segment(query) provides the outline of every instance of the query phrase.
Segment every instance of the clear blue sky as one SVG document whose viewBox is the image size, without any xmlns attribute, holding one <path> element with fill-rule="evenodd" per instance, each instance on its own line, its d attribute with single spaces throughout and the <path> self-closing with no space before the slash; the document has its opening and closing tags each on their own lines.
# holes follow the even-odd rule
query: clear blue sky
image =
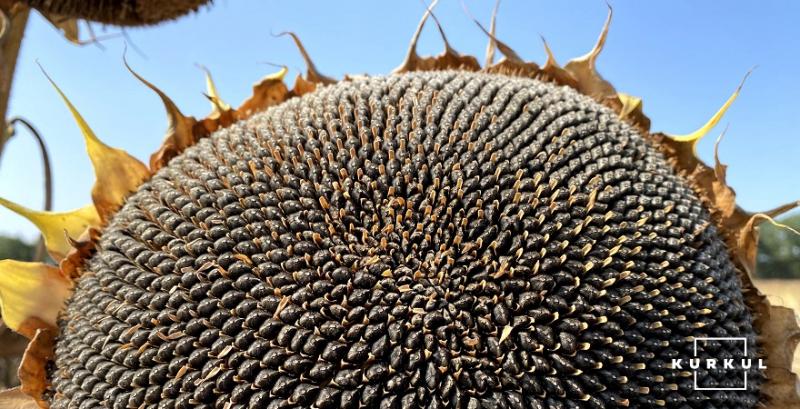
<svg viewBox="0 0 800 409">
<path fill-rule="evenodd" d="M 606 48 L 599 60 L 599 71 L 620 90 L 643 97 L 654 129 L 683 134 L 697 128 L 721 105 L 752 66 L 759 65 L 717 131 L 698 146 L 701 157 L 712 161 L 713 140 L 726 124 L 731 124 L 719 154 L 729 166 L 729 181 L 738 193 L 740 202 L 747 210 L 763 210 L 800 197 L 800 131 L 796 123 L 800 117 L 800 24 L 800 2 L 722 2 L 674 1 L 650 2 L 613 0 L 615 14 Z M 344 73 L 386 74 L 401 62 L 410 37 L 424 9 L 421 2 L 216 0 L 214 5 L 188 17 L 154 28 L 128 30 L 130 37 L 147 58 L 129 50 L 129 61 L 135 69 L 170 95 L 187 115 L 204 116 L 211 109 L 203 95 L 203 74 L 194 64 L 203 64 L 212 71 L 223 99 L 235 106 L 250 95 L 252 83 L 276 69 L 265 62 L 284 64 L 296 72 L 304 64 L 288 38 L 273 38 L 270 33 L 291 30 L 299 33 L 321 72 L 341 78 Z M 95 131 L 107 144 L 124 148 L 144 161 L 159 144 L 167 123 L 157 96 L 137 82 L 122 66 L 123 39 L 103 41 L 104 50 L 92 45 L 80 47 L 66 42 L 41 16 L 33 15 L 21 50 L 9 114 L 25 116 L 39 128 L 49 144 L 54 168 L 55 210 L 66 210 L 88 204 L 93 176 L 81 137 L 68 112 L 36 66 L 37 59 L 73 101 Z M 546 58 L 538 35 L 545 36 L 560 63 L 586 52 L 594 42 L 607 13 L 603 1 L 503 1 L 498 18 L 498 36 L 527 59 L 542 62 Z M 41 173 L 35 143 L 26 135 L 18 135 L 7 145 L 0 163 L 0 195 L 36 209 L 42 204 Z M 487 39 L 464 13 L 458 0 L 442 0 L 436 12 L 456 50 L 483 56 Z M 0 210 L 0 232 L 32 239 L 37 234 L 31 225 L 8 211 Z M 427 27 L 419 47 L 422 54 L 438 53 L 442 46 L 433 25 Z M 488 24 L 493 1 L 465 0 L 474 15 Z"/>
</svg>

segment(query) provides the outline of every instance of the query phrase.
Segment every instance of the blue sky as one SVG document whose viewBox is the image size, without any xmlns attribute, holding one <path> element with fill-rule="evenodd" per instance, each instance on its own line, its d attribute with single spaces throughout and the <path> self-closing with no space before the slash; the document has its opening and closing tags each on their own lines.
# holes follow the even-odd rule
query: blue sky
<svg viewBox="0 0 800 409">
<path fill-rule="evenodd" d="M 721 160 L 729 165 L 729 183 L 737 190 L 740 203 L 748 210 L 762 210 L 800 198 L 800 132 L 796 126 L 800 113 L 800 24 L 800 2 L 708 2 L 688 1 L 650 2 L 613 0 L 614 18 L 606 47 L 598 62 L 599 71 L 621 91 L 643 97 L 655 130 L 686 134 L 704 123 L 731 93 L 749 68 L 759 65 L 718 129 L 697 147 L 702 158 L 712 160 L 714 139 L 726 124 L 730 126 L 720 150 Z M 211 109 L 205 97 L 203 73 L 195 66 L 202 63 L 212 71 L 222 98 L 235 106 L 250 95 L 252 83 L 276 69 L 267 63 L 286 64 L 295 74 L 304 64 L 288 38 L 275 38 L 270 34 L 292 29 L 300 35 L 321 72 L 340 78 L 346 73 L 386 74 L 401 62 L 410 37 L 424 9 L 421 2 L 216 0 L 214 6 L 177 21 L 152 28 L 128 30 L 130 38 L 144 56 L 128 51 L 131 66 L 170 95 L 185 113 L 202 117 Z M 20 115 L 35 123 L 49 144 L 54 170 L 54 209 L 67 210 L 88 204 L 93 177 L 80 133 L 59 98 L 36 66 L 37 59 L 73 101 L 95 131 L 107 144 L 124 148 L 144 161 L 159 145 L 167 124 L 159 99 L 127 73 L 122 63 L 123 39 L 104 40 L 103 47 L 70 45 L 42 18 L 35 14 L 30 20 L 17 68 L 9 116 Z M 503 1 L 498 18 L 498 36 L 526 59 L 543 62 L 546 57 L 539 36 L 544 35 L 560 63 L 586 52 L 592 46 L 606 16 L 606 5 L 601 1 Z M 41 172 L 35 143 L 22 131 L 7 144 L 0 162 L 0 196 L 36 209 L 42 204 Z M 455 0 L 442 0 L 436 11 L 454 48 L 483 57 L 486 39 Z M 0 233 L 31 239 L 37 235 L 32 225 L 8 211 L 0 210 Z M 433 25 L 426 28 L 419 49 L 421 54 L 439 53 L 442 45 Z M 488 24 L 493 1 L 465 0 L 473 15 Z M 96 27 L 96 32 L 117 32 L 115 28 Z"/>
</svg>

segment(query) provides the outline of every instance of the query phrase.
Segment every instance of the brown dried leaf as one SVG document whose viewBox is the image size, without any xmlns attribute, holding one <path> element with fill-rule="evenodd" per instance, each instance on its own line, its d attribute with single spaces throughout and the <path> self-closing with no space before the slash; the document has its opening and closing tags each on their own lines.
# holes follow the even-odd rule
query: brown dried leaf
<svg viewBox="0 0 800 409">
<path fill-rule="evenodd" d="M 453 69 L 459 69 L 467 71 L 476 71 L 480 70 L 480 65 L 475 57 L 467 55 L 462 55 L 456 51 L 451 47 L 441 26 L 432 11 L 439 0 L 435 0 L 427 8 L 412 37 L 406 57 L 402 64 L 393 71 L 393 73 L 398 73 L 418 71 L 427 71 Z M 439 55 L 422 57 L 418 55 L 416 48 L 422 31 L 429 16 L 433 17 L 441 36 L 445 46 L 445 50 Z"/>
<path fill-rule="evenodd" d="M 286 85 L 283 81 L 288 69 L 284 67 L 278 72 L 265 77 L 253 86 L 253 95 L 240 106 L 236 110 L 239 119 L 246 118 L 271 106 L 276 105 L 288 99 L 291 95 Z"/>
<path fill-rule="evenodd" d="M 100 237 L 101 231 L 95 228 L 90 228 L 85 231 L 76 239 L 70 239 L 70 244 L 72 248 L 67 254 L 65 258 L 59 262 L 59 266 L 63 275 L 72 279 L 77 279 L 80 275 L 84 261 L 88 259 L 94 251 L 96 244 Z"/>
<path fill-rule="evenodd" d="M 301 75 L 297 75 L 295 81 L 292 91 L 291 90 L 292 95 L 299 96 L 312 92 L 316 89 L 316 84 L 305 79 Z"/>
<path fill-rule="evenodd" d="M 498 63 L 483 67 L 483 71 L 496 74 L 534 78 L 540 77 L 542 71 L 538 64 L 524 61 L 514 50 L 495 36 L 493 32 L 488 31 L 477 19 L 473 18 L 474 23 L 490 38 L 490 44 L 493 44 L 499 50 L 503 57 Z"/>
<path fill-rule="evenodd" d="M 36 400 L 23 392 L 19 386 L 15 388 L 0 391 L 0 408 L 9 409 L 38 409 L 41 407 L 37 404 Z"/>
<path fill-rule="evenodd" d="M 609 5 L 608 16 L 597 42 L 593 49 L 585 55 L 574 59 L 568 62 L 565 68 L 577 81 L 578 85 L 577 90 L 586 95 L 602 100 L 610 96 L 616 95 L 616 92 L 611 84 L 600 76 L 595 67 L 596 60 L 602 50 L 606 40 L 613 12 Z"/>
<path fill-rule="evenodd" d="M 793 359 L 800 337 L 800 330 L 795 313 L 792 309 L 779 306 L 771 306 L 764 296 L 758 292 L 757 297 L 763 299 L 761 304 L 760 313 L 756 318 L 756 325 L 758 329 L 760 346 L 764 349 L 767 368 L 765 372 L 766 378 L 765 382 L 761 387 L 761 392 L 766 398 L 766 409 L 787 409 L 800 407 L 800 397 L 798 376 L 791 371 Z"/>
<path fill-rule="evenodd" d="M 649 118 L 643 113 L 643 102 L 641 98 L 624 93 L 619 92 L 614 96 L 608 97 L 602 102 L 607 106 L 611 107 L 621 118 L 639 129 L 643 135 L 649 134 L 651 122 Z"/>
<path fill-rule="evenodd" d="M 36 331 L 35 335 L 28 346 L 24 354 L 18 371 L 18 375 L 21 384 L 20 389 L 22 392 L 31 397 L 43 408 L 47 408 L 49 404 L 44 400 L 43 395 L 49 385 L 49 381 L 47 377 L 47 370 L 48 362 L 52 360 L 54 355 L 55 332 L 48 329 L 41 329 Z"/>
<path fill-rule="evenodd" d="M 282 36 L 287 35 L 291 37 L 301 54 L 301 55 L 305 62 L 307 67 L 306 80 L 313 83 L 329 84 L 333 84 L 337 82 L 335 79 L 325 76 L 318 71 L 316 67 L 298 36 L 293 32 L 284 32 L 277 35 Z"/>
<path fill-rule="evenodd" d="M 496 32 L 496 23 L 497 15 L 499 10 L 500 0 L 496 0 L 493 10 L 491 18 L 490 23 L 489 33 L 491 34 L 487 45 L 485 61 L 483 66 L 490 66 L 494 64 L 494 62 L 496 47 L 495 39 L 494 39 Z"/>
<path fill-rule="evenodd" d="M 556 59 L 544 37 L 541 37 L 547 55 L 547 59 L 545 63 L 541 68 L 541 72 L 540 76 L 542 79 L 555 82 L 561 85 L 566 85 L 576 89 L 578 88 L 577 80 L 557 63 Z"/>
<path fill-rule="evenodd" d="M 197 135 L 197 131 L 202 128 L 197 125 L 197 121 L 193 116 L 184 116 L 175 103 L 162 91 L 153 84 L 148 81 L 132 69 L 123 56 L 123 61 L 125 66 L 133 76 L 158 95 L 164 105 L 168 118 L 168 128 L 162 144 L 156 152 L 152 154 L 149 161 L 149 165 L 152 172 L 155 172 L 162 167 L 171 159 L 179 154 L 185 149 L 195 143 L 198 139 L 205 135 Z"/>
</svg>

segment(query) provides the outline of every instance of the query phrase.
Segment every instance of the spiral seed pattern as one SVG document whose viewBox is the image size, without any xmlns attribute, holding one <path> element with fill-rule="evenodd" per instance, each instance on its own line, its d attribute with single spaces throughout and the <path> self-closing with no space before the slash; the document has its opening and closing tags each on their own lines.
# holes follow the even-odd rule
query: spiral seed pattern
<svg viewBox="0 0 800 409">
<path fill-rule="evenodd" d="M 671 367 L 671 358 L 694 358 L 692 337 L 747 337 L 754 346 L 755 333 L 734 266 L 706 208 L 651 144 L 608 109 L 566 87 L 506 76 L 447 71 L 406 74 L 346 81 L 288 101 L 206 138 L 175 159 L 135 193 L 107 227 L 60 321 L 51 395 L 52 408 L 417 408 L 605 408 L 618 407 L 753 408 L 758 400 L 759 371 L 751 369 L 748 391 L 696 391 L 690 374 Z M 697 357 L 741 357 L 741 346 L 722 343 L 700 344 Z M 707 386 L 738 386 L 741 372 L 698 371 Z"/>
</svg>

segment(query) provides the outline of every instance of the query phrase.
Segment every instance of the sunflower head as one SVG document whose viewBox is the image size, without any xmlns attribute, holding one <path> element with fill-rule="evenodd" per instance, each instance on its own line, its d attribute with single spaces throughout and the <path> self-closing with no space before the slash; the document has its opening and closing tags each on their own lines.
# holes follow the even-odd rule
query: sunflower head
<svg viewBox="0 0 800 409">
<path fill-rule="evenodd" d="M 80 127 L 96 176 L 91 205 L 64 213 L 38 212 L 1 199 L 0 203 L 37 225 L 57 266 L 0 260 L 0 306 L 5 324 L 32 340 L 20 369 L 22 392 L 43 407 L 413 407 L 424 401 L 432 407 L 631 407 L 655 406 L 794 407 L 800 403 L 790 366 L 800 330 L 790 309 L 772 306 L 751 282 L 760 223 L 796 206 L 797 202 L 758 214 L 739 209 L 717 154 L 711 167 L 695 156 L 696 143 L 713 129 L 738 95 L 741 85 L 705 125 L 687 136 L 652 132 L 640 98 L 619 92 L 595 70 L 611 22 L 611 10 L 593 49 L 561 66 L 545 42 L 548 58 L 542 65 L 526 61 L 494 35 L 495 18 L 488 30 L 478 23 L 489 39 L 485 64 L 452 49 L 437 21 L 446 48 L 441 55 L 421 57 L 415 47 L 431 9 L 422 17 L 403 63 L 389 76 L 332 78 L 319 73 L 296 34 L 287 32 L 305 59 L 309 71 L 287 87 L 285 68 L 255 83 L 251 97 L 235 108 L 223 101 L 206 70 L 212 114 L 200 119 L 184 115 L 165 93 L 130 69 L 131 73 L 160 97 L 170 122 L 164 142 L 145 165 L 124 151 L 104 144 L 53 82 Z M 698 338 L 741 337 L 754 346 L 746 356 L 765 359 L 767 371 L 749 370 L 752 389 L 717 394 L 692 387 L 692 373 L 670 365 L 670 358 L 691 357 Z M 701 357 L 732 356 L 739 352 L 711 340 L 694 353 Z M 718 386 L 732 386 L 730 375 L 707 368 L 700 371 Z M 19 399 L 17 391 L 0 395 L 0 399 Z"/>
</svg>

